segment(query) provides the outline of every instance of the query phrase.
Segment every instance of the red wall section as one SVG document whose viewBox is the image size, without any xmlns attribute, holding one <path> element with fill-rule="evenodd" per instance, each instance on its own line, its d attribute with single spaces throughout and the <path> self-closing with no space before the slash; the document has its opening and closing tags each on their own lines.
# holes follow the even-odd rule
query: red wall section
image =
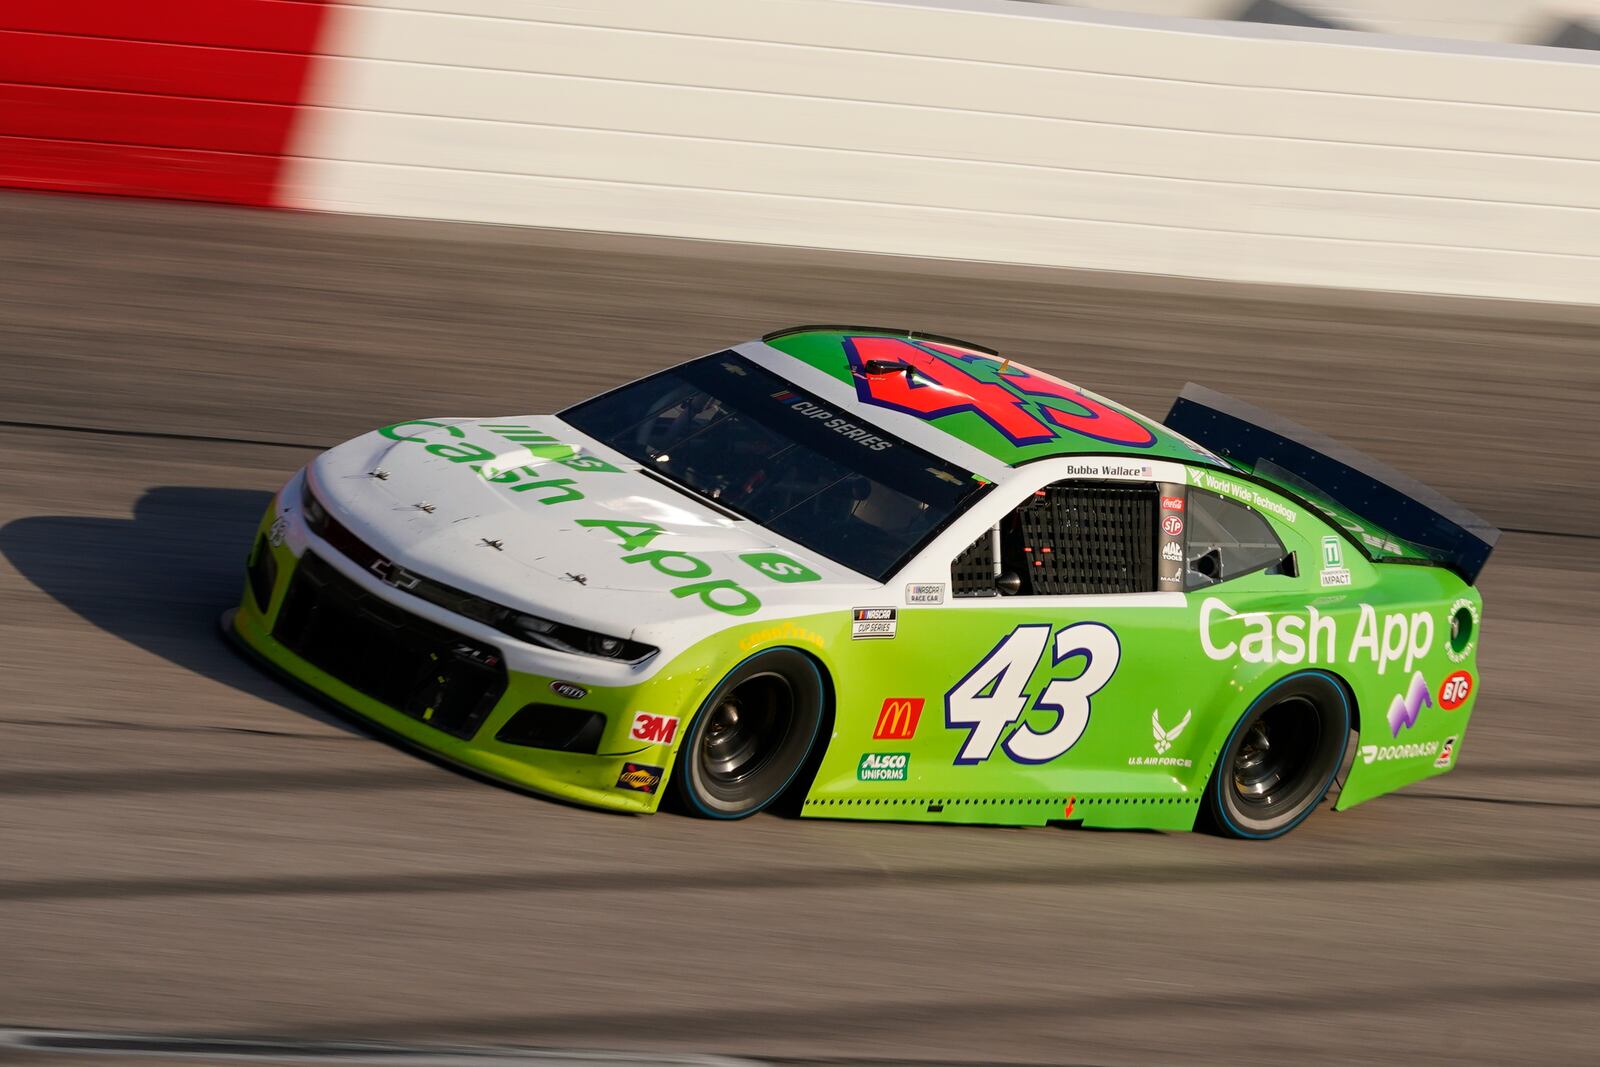
<svg viewBox="0 0 1600 1067">
<path fill-rule="evenodd" d="M 0 4 L 0 184 L 60 191 L 209 200 L 262 205 L 274 204 L 282 161 L 327 13 L 319 0 L 8 0 Z"/>
</svg>

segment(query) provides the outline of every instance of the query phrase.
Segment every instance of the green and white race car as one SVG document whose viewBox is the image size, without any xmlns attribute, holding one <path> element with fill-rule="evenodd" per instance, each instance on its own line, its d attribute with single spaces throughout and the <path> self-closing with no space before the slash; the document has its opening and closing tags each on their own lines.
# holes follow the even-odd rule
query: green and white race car
<svg viewBox="0 0 1600 1067">
<path fill-rule="evenodd" d="M 1199 822 L 1243 838 L 1274 838 L 1309 816 L 1348 762 L 1339 809 L 1452 768 L 1474 703 L 1481 600 L 1473 584 L 1499 533 L 1440 495 L 1324 438 L 1203 388 L 1187 387 L 1164 424 L 970 343 L 892 329 L 819 325 L 786 330 L 665 370 L 549 416 L 418 419 L 382 428 L 324 452 L 288 482 L 261 520 L 240 605 L 225 616 L 225 630 L 263 662 L 403 741 L 507 784 L 595 807 L 646 814 L 673 790 L 688 810 L 717 819 L 746 817 L 787 796 L 805 816 L 1019 825 L 1069 821 L 1091 826 L 1191 829 Z"/>
</svg>

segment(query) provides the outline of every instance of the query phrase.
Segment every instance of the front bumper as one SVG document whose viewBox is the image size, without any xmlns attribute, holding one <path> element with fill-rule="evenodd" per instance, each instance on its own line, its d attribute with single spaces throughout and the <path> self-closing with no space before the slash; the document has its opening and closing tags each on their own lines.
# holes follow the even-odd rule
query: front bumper
<svg viewBox="0 0 1600 1067">
<path fill-rule="evenodd" d="M 582 661 L 558 672 L 520 669 L 543 658 L 581 660 L 575 656 L 524 647 L 505 653 L 515 640 L 439 610 L 385 584 L 310 535 L 283 501 L 295 499 L 293 481 L 262 517 L 239 605 L 223 618 L 226 634 L 257 660 L 323 700 L 432 755 L 517 788 L 592 807 L 645 814 L 659 807 L 683 730 L 668 744 L 642 742 L 630 736 L 634 717 L 640 711 L 686 718 L 703 696 L 704 672 L 655 671 L 647 680 L 628 685 L 602 684 L 599 671 L 586 678 Z M 514 716 L 523 724 L 544 712 L 585 711 L 605 717 L 591 751 L 569 751 L 508 743 L 497 738 Z M 337 590 L 344 599 L 307 605 L 312 586 Z M 556 683 L 586 690 L 580 698 L 556 693 Z M 653 768 L 656 777 L 650 792 L 636 787 L 649 781 Z M 307 616 L 321 621 L 308 629 Z"/>
</svg>

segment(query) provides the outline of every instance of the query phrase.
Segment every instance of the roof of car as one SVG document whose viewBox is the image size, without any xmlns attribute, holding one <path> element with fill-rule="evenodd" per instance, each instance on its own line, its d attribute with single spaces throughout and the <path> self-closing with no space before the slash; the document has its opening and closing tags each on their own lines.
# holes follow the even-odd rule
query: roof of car
<svg viewBox="0 0 1600 1067">
<path fill-rule="evenodd" d="M 1141 456 L 1223 467 L 1227 465 L 1194 443 L 1130 409 L 1047 374 L 1020 365 L 990 349 L 953 338 L 892 328 L 829 325 L 797 327 L 768 334 L 762 340 L 768 345 L 854 387 L 858 400 L 864 405 L 908 413 L 1012 466 L 1050 457 L 1089 454 Z"/>
</svg>

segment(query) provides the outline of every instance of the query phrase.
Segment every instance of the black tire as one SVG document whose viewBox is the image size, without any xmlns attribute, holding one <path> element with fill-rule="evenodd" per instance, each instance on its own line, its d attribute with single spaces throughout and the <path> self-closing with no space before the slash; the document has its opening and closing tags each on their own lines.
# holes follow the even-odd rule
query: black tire
<svg viewBox="0 0 1600 1067">
<path fill-rule="evenodd" d="M 1226 836 L 1258 840 L 1276 838 L 1290 831 L 1312 813 L 1326 795 L 1343 761 L 1352 724 L 1352 705 L 1341 683 L 1323 671 L 1311 671 L 1294 674 L 1272 685 L 1246 711 L 1223 747 L 1207 789 L 1205 809 L 1213 828 Z"/>
<path fill-rule="evenodd" d="M 696 713 L 680 751 L 674 780 L 679 795 L 689 811 L 711 819 L 742 819 L 763 810 L 784 794 L 808 759 L 823 719 L 825 688 L 819 667 L 797 650 L 782 648 L 760 652 L 743 661 L 725 677 Z"/>
</svg>

